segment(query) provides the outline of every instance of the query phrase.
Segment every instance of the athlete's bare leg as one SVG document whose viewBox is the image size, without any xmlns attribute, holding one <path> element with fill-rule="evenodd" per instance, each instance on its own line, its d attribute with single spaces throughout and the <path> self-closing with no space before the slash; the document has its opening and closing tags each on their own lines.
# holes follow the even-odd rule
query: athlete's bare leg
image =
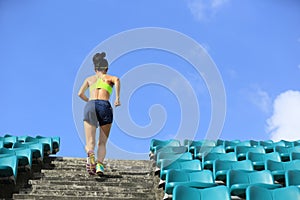
<svg viewBox="0 0 300 200">
<path fill-rule="evenodd" d="M 98 162 L 103 163 L 104 159 L 106 155 L 106 146 L 112 124 L 107 124 L 100 127 L 100 134 L 98 144 L 98 149 L 97 154 L 98 158 Z"/>
</svg>

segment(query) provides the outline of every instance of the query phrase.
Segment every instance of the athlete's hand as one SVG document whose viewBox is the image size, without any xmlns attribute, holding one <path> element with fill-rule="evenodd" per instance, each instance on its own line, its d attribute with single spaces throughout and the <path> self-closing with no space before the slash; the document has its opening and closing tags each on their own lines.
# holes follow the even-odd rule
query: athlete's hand
<svg viewBox="0 0 300 200">
<path fill-rule="evenodd" d="M 120 100 L 118 99 L 116 99 L 114 103 L 114 106 L 117 107 L 121 105 Z"/>
</svg>

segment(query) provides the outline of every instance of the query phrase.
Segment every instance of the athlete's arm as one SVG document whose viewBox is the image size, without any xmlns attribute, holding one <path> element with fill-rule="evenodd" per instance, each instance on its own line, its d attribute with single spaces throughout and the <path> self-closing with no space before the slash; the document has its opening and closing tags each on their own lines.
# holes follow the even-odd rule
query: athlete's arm
<svg viewBox="0 0 300 200">
<path fill-rule="evenodd" d="M 113 77 L 112 80 L 113 84 L 114 82 L 116 93 L 116 98 L 114 103 L 115 107 L 119 106 L 121 105 L 120 100 L 120 87 L 121 87 L 119 78 L 117 77 Z"/>
<path fill-rule="evenodd" d="M 88 102 L 89 98 L 85 95 L 85 92 L 89 86 L 87 79 L 86 79 L 82 85 L 78 93 L 78 96 L 83 100 L 87 102 Z"/>
</svg>

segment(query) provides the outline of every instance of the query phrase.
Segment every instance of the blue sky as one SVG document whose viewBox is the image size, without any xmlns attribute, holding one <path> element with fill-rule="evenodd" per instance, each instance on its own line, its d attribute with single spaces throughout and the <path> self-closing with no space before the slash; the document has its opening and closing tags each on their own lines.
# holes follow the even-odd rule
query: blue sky
<svg viewBox="0 0 300 200">
<path fill-rule="evenodd" d="M 85 76 L 94 73 L 88 59 L 106 41 L 116 35 L 132 30 L 148 27 L 156 27 L 175 31 L 189 37 L 201 45 L 207 54 L 213 61 L 221 77 L 226 93 L 226 116 L 220 138 L 225 139 L 255 140 L 280 139 L 295 140 L 300 138 L 300 127 L 298 121 L 300 114 L 300 2 L 296 0 L 240 0 L 215 0 L 151 1 L 126 0 L 122 1 L 70 0 L 46 0 L 42 1 L 0 0 L 0 86 L 1 93 L 0 108 L 0 134 L 60 136 L 62 143 L 60 155 L 80 157 L 85 157 L 82 139 L 83 133 L 79 123 L 81 109 L 84 103 L 79 101 L 76 109 L 73 105 L 77 87 Z M 147 48 L 129 52 L 112 61 L 108 53 L 107 57 L 110 64 L 110 73 L 125 80 L 131 74 L 132 79 L 121 83 L 126 90 L 121 92 L 125 97 L 137 80 L 146 80 L 150 83 L 142 86 L 129 95 L 128 105 L 120 96 L 124 107 L 115 109 L 116 120 L 130 119 L 136 127 L 131 127 L 115 121 L 111 133 L 110 142 L 124 151 L 139 154 L 138 158 L 146 158 L 151 138 L 167 139 L 175 136 L 182 121 L 187 127 L 195 118 L 199 123 L 195 135 L 195 140 L 204 138 L 210 124 L 212 103 L 210 91 L 204 76 L 198 75 L 193 66 L 181 57 L 164 50 Z M 153 73 L 141 73 L 136 77 L 131 71 L 143 66 L 160 67 L 175 72 L 187 80 L 192 88 L 183 90 L 190 94 L 195 94 L 199 113 L 191 113 L 190 120 L 181 119 L 181 101 L 184 105 L 190 100 L 188 94 L 185 99 L 156 81 L 167 80 L 166 84 L 173 84 L 175 90 L 181 87 L 182 80 L 164 74 L 164 70 L 153 70 Z M 123 158 L 127 156 L 108 147 L 108 158 Z M 124 42 L 102 51 L 116 52 L 128 43 Z M 126 41 L 130 43 L 139 43 L 139 41 Z M 124 116 L 124 111 L 128 112 L 129 116 Z M 130 127 L 135 135 L 130 135 Z M 166 123 L 160 124 L 160 119 Z"/>
</svg>

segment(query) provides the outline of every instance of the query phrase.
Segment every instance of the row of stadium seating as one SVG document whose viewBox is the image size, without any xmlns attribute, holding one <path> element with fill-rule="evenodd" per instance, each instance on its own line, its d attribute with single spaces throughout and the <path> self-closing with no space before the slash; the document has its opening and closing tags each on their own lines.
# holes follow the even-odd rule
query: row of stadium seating
<svg viewBox="0 0 300 200">
<path fill-rule="evenodd" d="M 179 140 L 170 140 L 166 141 L 153 139 L 150 146 L 150 157 L 154 162 L 156 169 L 155 173 L 160 177 L 161 181 L 159 187 L 164 188 L 165 194 L 165 198 L 182 199 L 229 199 L 233 196 L 249 199 L 266 199 L 257 197 L 253 191 L 259 190 L 257 193 L 268 194 L 277 199 L 283 199 L 284 195 L 273 195 L 279 193 L 287 193 L 286 196 L 291 194 L 296 195 L 294 199 L 300 198 L 300 190 L 296 187 L 300 186 L 300 176 L 299 141 L 290 142 L 286 141 L 275 142 L 269 141 L 261 141 L 248 146 L 249 142 L 242 141 L 238 142 L 234 141 L 235 145 L 227 146 L 223 144 L 233 144 L 231 141 L 223 141 L 222 145 L 217 145 L 218 141 L 193 141 L 186 142 L 181 146 Z M 265 147 L 259 145 L 265 143 L 269 143 L 271 147 L 272 151 L 266 151 Z M 195 156 L 197 149 L 201 149 L 201 156 Z M 286 151 L 278 152 L 277 147 L 285 148 Z M 196 198 L 200 196 L 204 197 L 206 193 L 207 198 Z M 224 151 L 228 146 L 231 151 Z M 217 148 L 223 151 L 213 151 Z"/>
<path fill-rule="evenodd" d="M 14 136 L 10 134 L 5 134 L 4 136 L 0 136 L 0 198 L 7 197 L 2 195 L 7 192 L 5 192 L 5 186 L 11 185 L 16 188 L 18 183 L 18 179 L 19 173 L 24 173 L 28 174 L 27 178 L 28 177 L 32 176 L 34 171 L 33 165 L 38 166 L 39 169 L 44 165 L 44 160 L 50 156 L 59 152 L 60 144 L 60 137 L 48 137 L 38 136 L 34 137 L 28 136 Z M 22 179 L 21 182 L 25 182 Z"/>
</svg>

